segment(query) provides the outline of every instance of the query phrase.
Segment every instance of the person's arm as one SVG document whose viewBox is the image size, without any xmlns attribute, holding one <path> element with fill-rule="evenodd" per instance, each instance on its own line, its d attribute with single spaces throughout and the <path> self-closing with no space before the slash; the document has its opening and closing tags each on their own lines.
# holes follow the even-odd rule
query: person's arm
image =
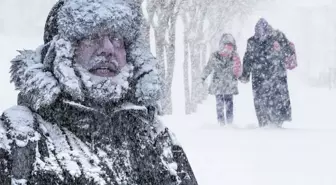
<svg viewBox="0 0 336 185">
<path fill-rule="evenodd" d="M 291 56 L 295 54 L 295 50 L 294 52 L 291 48 L 291 44 L 289 43 L 291 43 L 287 38 L 285 34 L 278 30 L 277 36 L 278 38 L 276 39 L 280 42 L 279 43 L 283 50 L 286 57 L 287 57 Z"/>
<path fill-rule="evenodd" d="M 201 78 L 204 82 L 206 79 L 212 72 L 215 58 L 214 54 L 213 53 L 210 57 L 210 58 L 207 64 L 203 70 L 201 77 Z"/>
<path fill-rule="evenodd" d="M 249 39 L 247 44 L 247 48 L 245 54 L 244 53 L 243 64 L 243 71 L 241 77 L 239 78 L 240 80 L 241 81 L 246 83 L 249 82 L 250 76 L 252 69 L 252 65 L 255 57 L 254 57 L 252 41 L 253 40 Z"/>
<path fill-rule="evenodd" d="M 234 75 L 237 77 L 235 78 L 239 78 L 242 74 L 242 70 L 241 61 L 239 56 L 237 52 L 234 52 L 234 54 L 232 58 L 234 63 Z"/>
<path fill-rule="evenodd" d="M 278 39 L 280 43 L 280 45 L 283 49 L 285 59 L 284 60 L 286 69 L 290 69 L 290 70 L 295 68 L 296 66 L 297 68 L 297 61 L 295 48 L 294 43 L 288 40 L 284 33 L 278 31 Z"/>
<path fill-rule="evenodd" d="M 297 67 L 297 58 L 294 44 L 291 42 L 289 43 L 291 51 L 295 54 L 293 54 L 290 56 L 286 57 L 285 62 L 286 68 L 290 70 L 291 70 Z"/>
</svg>

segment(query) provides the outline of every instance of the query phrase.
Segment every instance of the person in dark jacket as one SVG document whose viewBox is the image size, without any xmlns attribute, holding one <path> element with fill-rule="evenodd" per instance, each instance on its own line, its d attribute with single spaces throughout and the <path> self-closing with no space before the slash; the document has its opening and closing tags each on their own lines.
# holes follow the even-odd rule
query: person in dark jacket
<svg viewBox="0 0 336 185">
<path fill-rule="evenodd" d="M 226 123 L 231 124 L 233 121 L 233 95 L 238 95 L 238 78 L 241 74 L 241 68 L 240 59 L 237 53 L 237 49 L 236 44 L 234 37 L 230 34 L 223 34 L 219 43 L 219 50 L 211 54 L 210 58 L 206 66 L 203 71 L 202 80 L 205 81 L 208 76 L 213 73 L 212 81 L 209 88 L 209 93 L 216 96 L 216 101 L 217 117 L 218 121 L 222 126 Z M 227 113 L 224 116 L 224 106 Z"/>
<path fill-rule="evenodd" d="M 292 118 L 291 113 L 291 106 L 287 81 L 287 68 L 292 69 L 296 67 L 296 59 L 294 46 L 281 31 L 273 29 L 265 19 L 260 19 L 255 26 L 255 35 L 248 39 L 247 49 L 243 59 L 243 73 L 240 79 L 242 82 L 247 83 L 252 75 L 252 86 L 254 98 L 255 111 L 258 119 L 259 125 L 261 127 L 271 124 L 277 126 L 281 126 L 286 121 L 291 121 Z"/>
<path fill-rule="evenodd" d="M 161 82 L 156 67 L 156 61 L 151 52 L 142 30 L 142 17 L 139 4 L 134 1 L 105 0 L 60 0 L 52 9 L 47 19 L 44 36 L 44 44 L 33 51 L 27 50 L 21 51 L 19 56 L 11 61 L 11 80 L 19 92 L 17 105 L 5 111 L 0 118 L 0 185 L 47 185 L 197 185 L 196 179 L 184 151 L 168 128 L 159 121 L 156 109 L 156 103 L 161 97 Z"/>
</svg>

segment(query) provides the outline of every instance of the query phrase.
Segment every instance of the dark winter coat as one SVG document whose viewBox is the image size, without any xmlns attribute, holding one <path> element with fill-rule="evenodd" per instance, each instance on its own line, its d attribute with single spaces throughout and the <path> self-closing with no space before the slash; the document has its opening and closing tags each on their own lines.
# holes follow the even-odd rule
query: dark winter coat
<svg viewBox="0 0 336 185">
<path fill-rule="evenodd" d="M 0 185 L 134 185 L 197 185 L 196 180 L 183 149 L 176 141 L 173 134 L 158 119 L 154 105 L 160 96 L 161 84 L 158 73 L 155 68 L 156 62 L 150 52 L 149 46 L 140 30 L 141 19 L 138 11 L 134 11 L 134 1 L 70 0 L 72 1 L 60 0 L 48 18 L 45 31 L 45 44 L 34 51 L 22 51 L 20 55 L 13 60 L 11 68 L 12 81 L 19 92 L 18 105 L 6 110 L 0 118 Z M 112 33 L 121 33 L 126 42 L 127 64 L 132 69 L 127 79 L 127 83 L 117 84 L 115 91 L 121 90 L 125 85 L 128 93 L 120 94 L 120 101 L 113 101 L 99 104 L 87 96 L 81 76 L 77 74 L 73 67 L 73 59 L 76 40 L 100 30 L 99 26 Z"/>
<path fill-rule="evenodd" d="M 290 48 L 289 42 L 283 33 L 277 30 L 272 30 L 266 39 L 262 41 L 255 36 L 251 37 L 248 41 L 247 50 L 244 56 L 243 63 L 243 73 L 241 79 L 243 81 L 248 81 L 252 74 L 252 84 L 254 99 L 254 103 L 258 120 L 260 125 L 264 125 L 270 123 L 281 123 L 291 120 L 291 107 L 287 81 L 287 73 L 285 63 L 286 58 L 293 55 L 293 52 Z"/>
<path fill-rule="evenodd" d="M 228 34 L 224 34 L 220 42 L 220 45 L 231 44 L 234 46 L 234 51 L 230 56 L 226 57 L 220 55 L 218 51 L 212 53 L 206 66 L 203 71 L 201 79 L 205 80 L 210 74 L 213 74 L 211 83 L 209 89 L 209 93 L 213 95 L 226 95 L 233 94 L 235 95 L 239 93 L 238 88 L 238 81 L 237 74 L 235 74 L 235 68 L 240 68 L 240 61 L 239 61 L 239 66 L 236 66 L 236 60 L 240 60 L 238 55 L 236 52 L 236 44 L 234 38 Z"/>
<path fill-rule="evenodd" d="M 43 88 L 40 93 L 33 94 L 19 93 L 19 105 L 6 110 L 1 116 L 0 125 L 0 185 L 21 184 L 34 184 L 38 185 L 55 184 L 101 185 L 124 184 L 172 185 L 178 184 L 193 185 L 197 183 L 184 151 L 174 138 L 173 134 L 158 120 L 154 112 L 145 106 L 131 104 L 126 102 L 120 105 L 106 105 L 101 108 L 92 108 L 88 102 L 74 102 L 64 94 L 51 104 L 41 107 L 37 110 L 33 110 L 31 100 L 37 98 L 46 99 L 50 94 L 41 94 Z M 27 68 L 16 69 L 26 74 L 31 67 L 28 61 L 15 61 L 25 64 Z M 42 74 L 32 73 L 27 80 L 23 75 L 21 83 L 33 80 Z M 28 55 L 20 58 L 41 58 Z M 43 95 L 45 97 L 34 97 Z M 36 87 L 40 85 L 35 83 Z"/>
</svg>

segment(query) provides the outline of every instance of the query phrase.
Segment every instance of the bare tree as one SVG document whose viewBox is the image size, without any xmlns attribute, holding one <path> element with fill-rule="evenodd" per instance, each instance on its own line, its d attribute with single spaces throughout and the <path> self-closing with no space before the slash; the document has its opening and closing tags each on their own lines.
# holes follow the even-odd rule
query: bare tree
<svg viewBox="0 0 336 185">
<path fill-rule="evenodd" d="M 212 43 L 218 38 L 233 19 L 238 16 L 246 16 L 253 6 L 259 0 L 146 0 L 146 10 L 148 14 L 148 24 L 147 31 L 149 36 L 149 26 L 153 28 L 154 32 L 156 55 L 161 76 L 165 83 L 163 88 L 164 98 L 161 103 L 164 114 L 172 114 L 171 88 L 175 64 L 175 47 L 176 21 L 178 16 L 181 16 L 184 26 L 184 60 L 183 64 L 184 78 L 185 102 L 185 113 L 188 114 L 197 111 L 197 104 L 206 98 L 207 94 L 206 84 L 201 83 L 200 74 L 204 66 L 207 62 L 207 52 L 213 45 Z M 206 21 L 209 23 L 205 26 Z"/>
<path fill-rule="evenodd" d="M 256 1 L 242 0 L 211 0 L 206 1 L 202 0 L 189 0 L 183 7 L 181 12 L 184 26 L 184 35 L 185 37 L 184 42 L 185 50 L 184 66 L 185 102 L 186 114 L 197 111 L 197 104 L 206 98 L 207 92 L 207 85 L 201 83 L 200 74 L 204 66 L 207 62 L 207 50 L 211 51 L 210 47 L 212 47 L 215 42 L 229 25 L 231 21 L 238 17 L 245 17 L 251 10 Z M 205 28 L 205 22 L 208 22 L 208 26 Z M 189 84 L 189 79 L 191 76 L 191 84 Z"/>
<path fill-rule="evenodd" d="M 183 7 L 182 16 L 184 27 L 184 50 L 185 54 L 184 63 L 184 73 L 185 95 L 185 112 L 188 114 L 195 111 L 197 102 L 199 102 L 199 97 L 200 97 L 198 93 L 201 85 L 201 81 L 199 79 L 199 75 L 201 72 L 201 56 L 203 56 L 206 51 L 206 47 L 202 47 L 202 40 L 204 40 L 204 23 L 208 8 L 207 1 L 195 0 L 191 0 L 186 3 Z M 189 84 L 189 70 L 191 75 L 191 84 Z M 188 67 L 190 62 L 190 68 Z"/>
<path fill-rule="evenodd" d="M 148 22 L 153 29 L 154 30 L 155 40 L 156 56 L 159 62 L 158 67 L 160 70 L 160 74 L 164 82 L 163 92 L 165 93 L 161 104 L 164 114 L 172 114 L 172 107 L 171 90 L 174 70 L 175 64 L 175 50 L 176 28 L 176 22 L 178 14 L 179 13 L 183 3 L 186 0 L 148 0 L 147 3 Z"/>
</svg>

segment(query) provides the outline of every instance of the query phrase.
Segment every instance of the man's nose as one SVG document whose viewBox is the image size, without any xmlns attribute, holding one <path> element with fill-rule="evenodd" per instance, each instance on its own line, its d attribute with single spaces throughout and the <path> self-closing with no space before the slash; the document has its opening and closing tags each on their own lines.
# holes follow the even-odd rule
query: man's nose
<svg viewBox="0 0 336 185">
<path fill-rule="evenodd" d="M 115 51 L 114 52 L 114 47 L 112 43 L 109 38 L 110 37 L 105 36 L 102 41 L 101 44 L 100 48 L 98 52 L 98 55 L 103 55 L 107 56 L 114 55 Z"/>
</svg>

